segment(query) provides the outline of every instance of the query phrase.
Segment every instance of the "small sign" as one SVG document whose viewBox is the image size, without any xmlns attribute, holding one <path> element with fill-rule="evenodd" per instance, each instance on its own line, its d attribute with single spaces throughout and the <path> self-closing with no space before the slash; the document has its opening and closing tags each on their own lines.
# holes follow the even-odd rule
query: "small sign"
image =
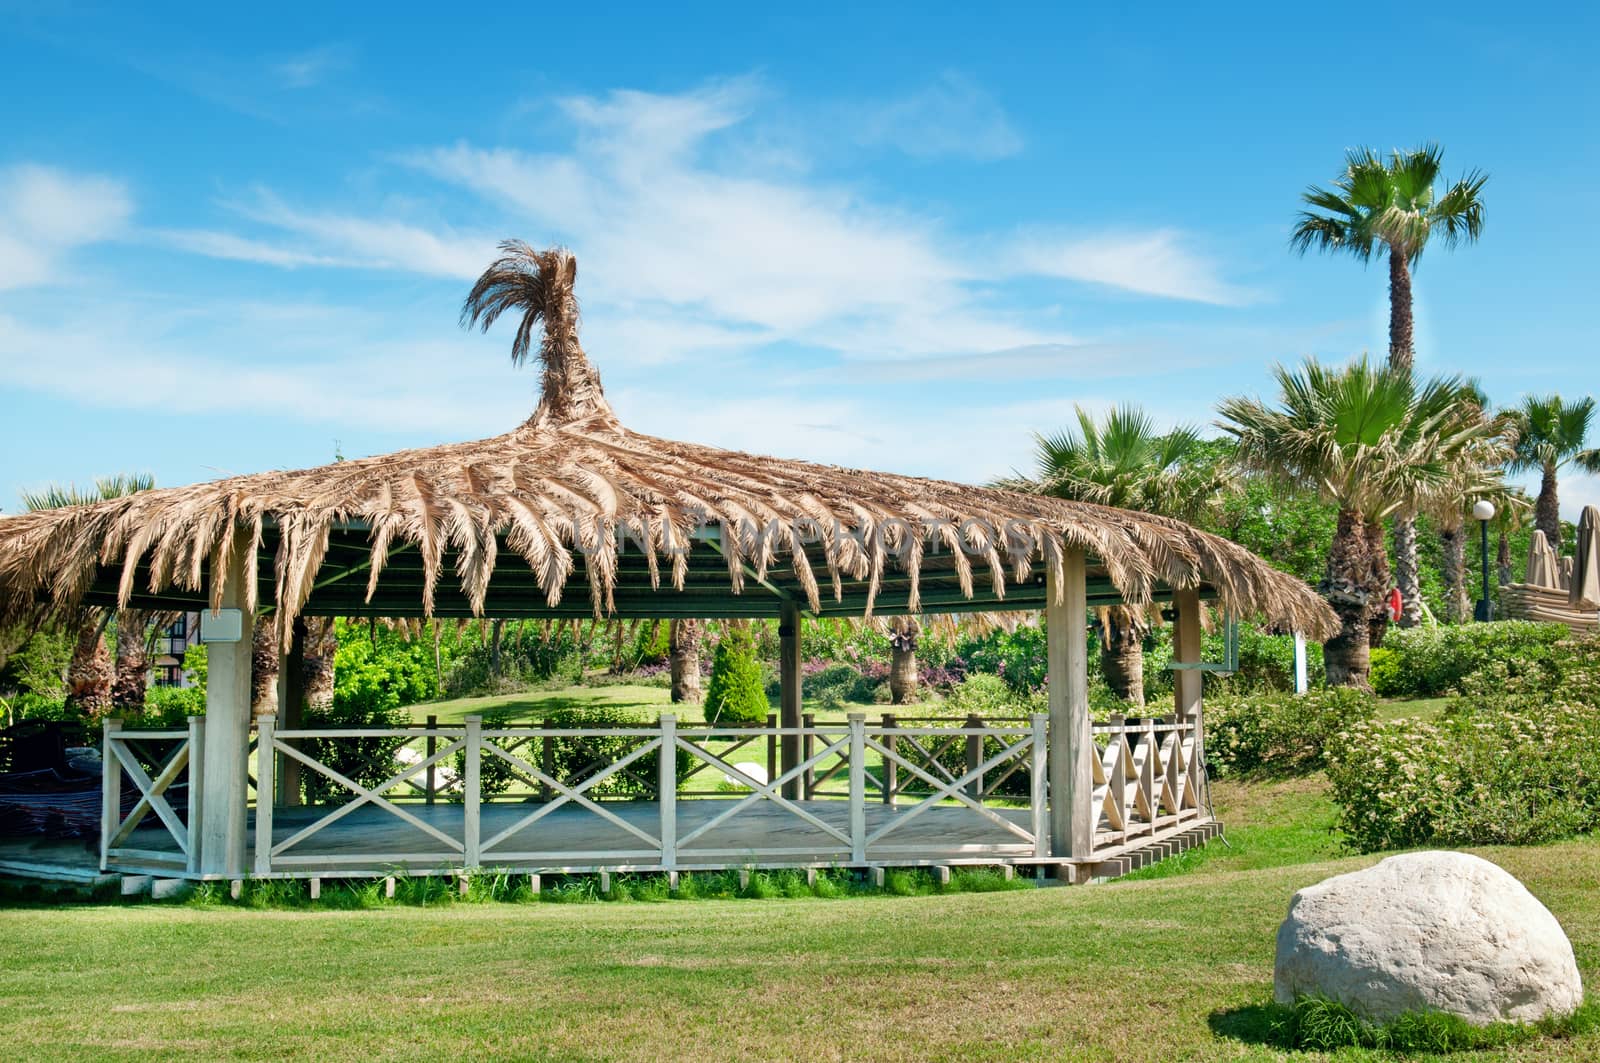
<svg viewBox="0 0 1600 1063">
<path fill-rule="evenodd" d="M 209 610 L 202 610 L 200 625 L 200 642 L 205 643 L 236 643 L 242 640 L 242 610 L 235 608 L 224 608 L 214 613 Z"/>
</svg>

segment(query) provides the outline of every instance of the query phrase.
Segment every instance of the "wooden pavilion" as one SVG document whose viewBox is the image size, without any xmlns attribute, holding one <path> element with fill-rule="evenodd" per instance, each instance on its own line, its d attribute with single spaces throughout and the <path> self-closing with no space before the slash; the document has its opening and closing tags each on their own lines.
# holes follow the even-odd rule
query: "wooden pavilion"
<svg viewBox="0 0 1600 1063">
<path fill-rule="evenodd" d="M 543 390 L 534 416 L 512 432 L 484 440 L 147 492 L 99 503 L 0 518 L 0 618 L 85 609 L 205 610 L 219 632 L 236 621 L 233 641 L 210 641 L 206 712 L 181 733 L 106 729 L 103 868 L 203 879 L 414 871 L 661 869 L 785 864 L 862 866 L 973 861 L 1051 865 L 1080 880 L 1170 839 L 1206 833 L 1200 657 L 1202 601 L 1321 639 L 1337 629 L 1334 615 L 1308 587 L 1230 542 L 1166 518 L 1008 491 L 765 457 L 639 435 L 619 424 L 578 341 L 574 257 L 511 243 L 470 295 L 466 318 L 487 328 L 503 310 L 522 313 L 512 355 L 520 362 L 537 346 Z M 771 618 L 781 625 L 781 711 L 775 728 L 647 727 L 606 731 L 632 750 L 581 778 L 553 777 L 527 751 L 534 740 L 569 733 L 483 726 L 480 720 L 403 735 L 420 754 L 380 786 L 357 784 L 306 753 L 306 741 L 374 738 L 379 731 L 299 729 L 292 666 L 279 668 L 283 720 L 250 715 L 252 626 L 269 622 L 292 658 L 296 620 L 306 617 Z M 865 723 L 806 727 L 801 718 L 799 633 L 805 618 L 1042 609 L 1048 629 L 1049 716 L 955 731 L 984 751 L 968 772 L 937 769 L 926 748 L 948 730 Z M 1090 724 L 1086 626 L 1091 607 L 1170 601 L 1176 622 L 1176 699 L 1169 717 Z M 324 774 L 351 797 L 331 812 L 297 808 L 279 784 L 285 768 Z M 733 800 L 688 801 L 673 767 L 681 758 L 726 774 L 746 788 Z M 716 743 L 766 736 L 781 752 L 770 784 L 729 764 Z M 542 796 L 491 808 L 480 789 L 482 765 L 507 766 Z M 418 805 L 399 798 L 456 756 L 466 765 L 452 801 Z M 598 801 L 605 782 L 655 761 L 653 801 Z M 864 765 L 873 757 L 925 782 L 918 802 L 904 807 Z M 848 783 L 841 800 L 804 799 L 800 780 L 824 765 Z M 1028 780 L 1026 793 L 988 801 L 983 779 L 1001 772 Z M 187 783 L 183 808 L 167 799 Z"/>
</svg>

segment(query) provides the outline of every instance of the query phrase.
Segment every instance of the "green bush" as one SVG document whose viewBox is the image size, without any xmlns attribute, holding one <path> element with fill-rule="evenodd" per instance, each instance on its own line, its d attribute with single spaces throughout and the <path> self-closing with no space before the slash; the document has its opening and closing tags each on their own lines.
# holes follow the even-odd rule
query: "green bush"
<svg viewBox="0 0 1600 1063">
<path fill-rule="evenodd" d="M 985 718 L 1026 716 L 1030 713 L 1047 711 L 1043 693 L 1019 693 L 998 676 L 984 673 L 976 673 L 968 676 L 941 700 L 934 703 L 936 714 L 964 719 L 970 714 Z"/>
<path fill-rule="evenodd" d="M 1513 676 L 1539 670 L 1547 671 L 1554 665 L 1555 645 L 1570 634 L 1564 625 L 1514 621 L 1500 621 L 1492 623 L 1390 630 L 1383 647 L 1374 652 L 1371 680 L 1376 693 L 1383 697 L 1437 696 L 1452 692 L 1462 680 L 1496 662 L 1502 662 Z"/>
<path fill-rule="evenodd" d="M 358 738 L 340 737 L 300 739 L 300 746 L 310 757 L 369 789 L 396 774 L 395 752 L 408 741 L 404 737 L 375 736 Z M 304 729 L 333 728 L 400 728 L 410 723 L 409 715 L 401 708 L 379 704 L 366 697 L 340 698 L 336 688 L 333 704 L 325 708 L 307 707 L 303 717 Z M 307 804 L 342 804 L 356 796 L 352 792 L 316 770 L 306 767 L 301 772 L 302 790 Z M 361 689 L 364 695 L 371 688 L 363 684 Z"/>
<path fill-rule="evenodd" d="M 1527 844 L 1600 829 L 1600 641 L 1592 639 L 1555 646 L 1545 666 L 1515 671 L 1501 660 L 1460 681 L 1463 692 L 1436 722 L 1413 719 L 1359 723 L 1333 736 L 1327 758 L 1333 797 L 1340 808 L 1340 826 L 1352 845 L 1362 851 L 1430 845 Z"/>
<path fill-rule="evenodd" d="M 1204 701 L 1207 757 L 1213 772 L 1219 776 L 1289 776 L 1317 770 L 1323 766 L 1326 746 L 1334 735 L 1374 718 L 1377 705 L 1372 695 L 1349 687 L 1312 690 L 1301 696 L 1291 693 L 1265 693 L 1215 696 Z"/>
<path fill-rule="evenodd" d="M 524 742 L 514 738 L 484 740 L 497 742 L 513 755 L 573 787 L 598 770 L 629 755 L 642 741 L 638 737 L 597 735 L 537 737 Z M 544 715 L 543 721 L 555 729 L 604 728 L 624 729 L 649 727 L 656 722 L 628 709 L 606 706 L 555 708 Z M 590 797 L 618 797 L 654 799 L 660 755 L 654 750 L 585 792 Z M 485 797 L 507 792 L 519 779 L 520 773 L 503 758 L 488 752 L 480 762 L 480 791 Z M 508 711 L 485 712 L 482 723 L 486 731 L 530 724 L 516 721 Z M 692 755 L 681 749 L 677 753 L 676 772 L 680 779 L 692 765 Z M 454 758 L 457 777 L 465 777 L 465 750 L 460 750 Z"/>
<path fill-rule="evenodd" d="M 849 700 L 854 700 L 854 696 L 861 685 L 863 677 L 857 669 L 847 664 L 834 664 L 804 678 L 802 682 L 803 697 L 815 699 L 825 709 L 837 709 Z"/>
<path fill-rule="evenodd" d="M 717 646 L 704 704 L 707 720 L 722 724 L 747 724 L 764 723 L 771 709 L 764 686 L 761 668 L 755 656 L 753 643 L 749 632 L 741 628 L 732 628 L 724 633 Z"/>
<path fill-rule="evenodd" d="M 136 719 L 128 722 L 129 726 L 161 730 L 182 730 L 188 728 L 188 717 L 205 715 L 206 693 L 201 688 L 152 687 L 146 693 L 143 711 Z"/>
</svg>

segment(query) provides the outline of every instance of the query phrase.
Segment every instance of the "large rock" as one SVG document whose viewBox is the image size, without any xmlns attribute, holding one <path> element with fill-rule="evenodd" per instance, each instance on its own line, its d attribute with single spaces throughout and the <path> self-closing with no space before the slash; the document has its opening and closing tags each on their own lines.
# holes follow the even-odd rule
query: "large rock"
<svg viewBox="0 0 1600 1063">
<path fill-rule="evenodd" d="M 1568 1014 L 1582 1002 L 1582 987 L 1571 944 L 1553 915 L 1509 873 L 1478 857 L 1456 852 L 1427 852 L 1393 856 L 1366 870 L 1334 877 L 1296 893 L 1276 939 L 1275 996 L 1283 1004 L 1308 995 L 1339 1001 L 1369 1019 L 1384 1021 L 1405 1012 L 1430 1010 L 1452 1013 L 1474 1023 L 1535 1020 L 1547 1014 Z"/>
</svg>

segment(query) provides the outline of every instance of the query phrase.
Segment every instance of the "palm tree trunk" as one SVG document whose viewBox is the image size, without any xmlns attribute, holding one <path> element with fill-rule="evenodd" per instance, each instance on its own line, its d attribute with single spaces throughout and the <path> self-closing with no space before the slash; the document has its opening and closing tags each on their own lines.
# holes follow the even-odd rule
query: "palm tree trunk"
<svg viewBox="0 0 1600 1063">
<path fill-rule="evenodd" d="M 276 624 L 267 619 L 256 624 L 254 628 L 252 652 L 252 714 L 256 716 L 272 714 L 278 716 L 279 726 L 294 726 L 287 723 L 278 705 L 277 692 L 277 681 L 280 664 L 279 642 L 276 632 Z"/>
<path fill-rule="evenodd" d="M 671 701 L 675 703 L 695 703 L 702 700 L 700 661 L 701 622 L 693 619 L 678 619 L 670 622 L 669 633 L 669 648 L 671 691 Z"/>
<path fill-rule="evenodd" d="M 1559 554 L 1561 547 L 1561 532 L 1557 486 L 1557 470 L 1552 462 L 1543 467 L 1540 490 L 1535 507 L 1535 527 L 1544 533 L 1551 546 Z"/>
<path fill-rule="evenodd" d="M 91 719 L 97 719 L 109 712 L 112 706 L 113 667 L 112 659 L 105 646 L 104 631 L 99 619 L 91 614 L 82 621 L 67 672 L 67 705 Z"/>
<path fill-rule="evenodd" d="M 502 673 L 502 654 L 504 623 L 504 619 L 496 619 L 491 622 L 490 659 L 490 672 L 492 677 L 499 678 Z"/>
<path fill-rule="evenodd" d="M 310 617 L 305 620 L 306 630 L 304 648 L 305 703 L 312 709 L 327 709 L 333 702 L 335 657 L 338 647 L 338 637 L 334 619 L 325 617 Z"/>
<path fill-rule="evenodd" d="M 1462 527 L 1441 529 L 1440 535 L 1444 556 L 1442 579 L 1444 585 L 1446 618 L 1451 623 L 1464 623 L 1471 616 L 1471 601 L 1467 586 L 1465 558 L 1466 536 Z"/>
<path fill-rule="evenodd" d="M 1401 250 L 1391 249 L 1389 256 L 1390 290 L 1390 333 L 1389 364 L 1395 368 L 1411 370 L 1414 359 L 1413 301 L 1410 269 L 1406 256 Z"/>
<path fill-rule="evenodd" d="M 891 662 L 889 681 L 892 704 L 910 704 L 916 700 L 919 681 L 916 657 L 916 652 L 920 626 L 913 617 L 902 617 L 897 620 L 890 636 Z"/>
<path fill-rule="evenodd" d="M 1366 528 L 1368 570 L 1367 585 L 1369 596 L 1369 647 L 1382 646 L 1390 621 L 1390 615 L 1386 598 L 1393 583 L 1391 570 L 1385 545 L 1384 528 L 1380 522 L 1368 522 Z"/>
<path fill-rule="evenodd" d="M 1137 707 L 1142 707 L 1145 702 L 1143 679 L 1143 640 L 1149 629 L 1141 611 L 1124 606 L 1105 609 L 1104 638 L 1101 649 L 1101 662 L 1102 672 L 1111 690 L 1121 699 Z"/>
<path fill-rule="evenodd" d="M 1417 539 L 1414 517 L 1397 517 L 1394 522 L 1395 584 L 1402 594 L 1402 612 L 1399 623 L 1402 628 L 1414 627 L 1421 623 L 1423 614 Z"/>
<path fill-rule="evenodd" d="M 148 653 L 147 631 L 150 621 L 149 614 L 142 610 L 129 609 L 117 613 L 116 657 L 111 695 L 112 705 L 120 714 L 137 713 L 143 709 L 149 680 L 150 663 Z"/>
<path fill-rule="evenodd" d="M 1318 588 L 1340 620 L 1340 630 L 1324 644 L 1324 659 L 1328 683 L 1333 686 L 1367 687 L 1370 668 L 1371 599 L 1370 579 L 1372 566 L 1366 526 L 1360 515 L 1341 509 L 1329 553 L 1325 578 Z"/>
</svg>

